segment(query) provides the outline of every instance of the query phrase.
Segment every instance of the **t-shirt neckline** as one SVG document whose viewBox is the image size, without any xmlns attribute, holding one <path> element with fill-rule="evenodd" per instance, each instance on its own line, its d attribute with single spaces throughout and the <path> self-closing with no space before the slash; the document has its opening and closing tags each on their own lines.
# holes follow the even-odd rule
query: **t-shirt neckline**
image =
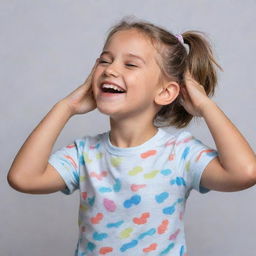
<svg viewBox="0 0 256 256">
<path fill-rule="evenodd" d="M 133 154 L 139 152 L 141 152 L 142 149 L 145 150 L 152 148 L 156 146 L 156 142 L 157 142 L 167 133 L 161 128 L 156 128 L 158 129 L 155 135 L 143 143 L 137 146 L 124 148 L 118 147 L 113 145 L 110 140 L 110 130 L 106 132 L 103 136 L 103 142 L 107 150 L 111 153 L 113 153 L 119 155 L 124 155 Z"/>
</svg>

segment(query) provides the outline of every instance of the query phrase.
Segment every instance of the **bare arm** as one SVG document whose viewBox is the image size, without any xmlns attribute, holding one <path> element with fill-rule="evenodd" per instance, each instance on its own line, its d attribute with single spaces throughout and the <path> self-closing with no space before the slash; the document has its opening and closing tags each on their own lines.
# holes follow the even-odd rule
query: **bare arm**
<svg viewBox="0 0 256 256">
<path fill-rule="evenodd" d="M 256 157 L 253 151 L 243 136 L 231 121 L 226 116 L 218 106 L 210 99 L 207 96 L 202 85 L 198 84 L 191 76 L 190 74 L 186 74 L 186 88 L 182 88 L 182 94 L 185 101 L 184 101 L 183 105 L 188 112 L 194 115 L 203 117 L 213 137 L 219 154 L 219 156 L 211 161 L 207 166 L 202 175 L 201 182 L 201 186 L 218 191 L 236 191 L 248 188 L 256 184 Z"/>
<path fill-rule="evenodd" d="M 56 104 L 54 106 L 32 132 L 18 152 L 12 164 L 7 177 L 9 184 L 18 191 L 26 193 L 39 194 L 56 192 L 65 188 L 65 182 L 53 166 L 51 166 L 48 162 L 53 147 L 60 133 L 70 118 L 76 114 L 84 114 L 96 108 L 96 103 L 92 92 L 91 81 L 97 62 L 93 68 L 90 74 L 84 83 L 70 94 Z"/>
<path fill-rule="evenodd" d="M 19 191 L 27 193 L 51 193 L 65 188 L 65 184 L 64 181 L 59 174 L 55 171 L 53 167 L 48 166 L 48 160 L 55 142 L 65 125 L 72 115 L 68 107 L 65 103 L 60 101 L 53 107 L 33 131 L 18 152 L 13 162 L 8 174 L 8 183 L 14 188 Z"/>
<path fill-rule="evenodd" d="M 202 186 L 219 191 L 238 191 L 253 186 L 256 182 L 256 158 L 253 151 L 245 139 L 239 131 L 218 107 L 213 102 L 209 102 L 209 104 L 205 105 L 202 115 L 213 137 L 220 157 L 210 162 L 203 173 L 201 182 Z"/>
</svg>

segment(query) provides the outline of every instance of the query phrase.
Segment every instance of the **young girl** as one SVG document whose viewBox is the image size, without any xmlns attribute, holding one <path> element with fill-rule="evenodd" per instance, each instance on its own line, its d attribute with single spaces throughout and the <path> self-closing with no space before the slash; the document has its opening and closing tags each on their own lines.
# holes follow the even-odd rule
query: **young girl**
<svg viewBox="0 0 256 256">
<path fill-rule="evenodd" d="M 183 218 L 186 200 L 192 188 L 204 193 L 210 190 L 225 191 L 238 191 L 254 185 L 256 181 L 256 158 L 251 148 L 237 129 L 219 108 L 208 96 L 212 95 L 217 81 L 216 77 L 215 66 L 219 67 L 213 57 L 210 45 L 200 33 L 190 31 L 177 36 L 159 27 L 149 23 L 123 20 L 113 28 L 107 39 L 102 52 L 87 80 L 72 93 L 57 103 L 33 131 L 19 151 L 9 171 L 8 180 L 11 186 L 18 191 L 35 194 L 50 193 L 60 191 L 69 194 L 79 188 L 80 200 L 79 223 L 80 234 L 75 255 L 139 255 L 178 255 L 182 256 L 187 255 Z M 67 121 L 74 115 L 88 113 L 96 108 L 110 117 L 111 130 L 96 136 L 84 136 L 51 155 L 52 149 L 57 138 Z M 217 151 L 208 147 L 195 138 L 187 131 L 170 134 L 160 127 L 172 125 L 178 128 L 186 127 L 194 116 L 203 117 L 216 143 Z"/>
</svg>

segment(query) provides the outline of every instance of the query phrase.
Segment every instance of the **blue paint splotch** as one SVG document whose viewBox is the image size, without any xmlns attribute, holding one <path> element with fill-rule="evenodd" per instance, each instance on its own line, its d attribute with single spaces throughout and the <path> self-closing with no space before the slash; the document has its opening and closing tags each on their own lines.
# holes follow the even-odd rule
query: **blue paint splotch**
<svg viewBox="0 0 256 256">
<path fill-rule="evenodd" d="M 171 215 L 175 212 L 176 208 L 176 204 L 181 203 L 184 201 L 182 198 L 180 198 L 174 203 L 172 203 L 174 204 L 168 207 L 163 208 L 162 212 L 165 214 L 170 215 Z"/>
<path fill-rule="evenodd" d="M 141 199 L 140 195 L 135 195 L 133 196 L 129 199 L 124 201 L 123 205 L 124 205 L 125 208 L 130 208 L 134 203 L 134 205 L 138 205 L 141 201 Z"/>
<path fill-rule="evenodd" d="M 107 187 L 100 187 L 99 190 L 100 193 L 103 193 L 112 192 L 112 189 Z"/>
<path fill-rule="evenodd" d="M 161 170 L 160 173 L 165 176 L 170 175 L 172 173 L 171 169 L 163 169 L 165 170 Z"/>
<path fill-rule="evenodd" d="M 155 228 L 151 228 L 151 229 L 143 233 L 138 236 L 138 240 L 141 240 L 142 239 L 146 236 L 151 236 L 155 234 L 156 233 L 156 229 Z"/>
<path fill-rule="evenodd" d="M 136 240 L 132 240 L 131 242 L 123 244 L 120 249 L 121 252 L 124 252 L 129 249 L 135 247 L 138 243 L 138 241 Z"/>
<path fill-rule="evenodd" d="M 186 147 L 183 152 L 182 155 L 181 159 L 182 158 L 184 160 L 185 160 L 187 156 L 190 151 L 190 147 Z"/>
<path fill-rule="evenodd" d="M 79 141 L 79 146 L 80 148 L 84 148 L 85 142 L 83 141 Z"/>
<path fill-rule="evenodd" d="M 96 245 L 94 243 L 90 242 L 88 242 L 87 247 L 88 250 L 93 251 L 95 249 Z"/>
<path fill-rule="evenodd" d="M 122 220 L 114 223 L 109 223 L 105 226 L 108 228 L 112 228 L 113 227 L 117 228 L 125 222 Z"/>
<path fill-rule="evenodd" d="M 121 189 L 121 183 L 120 179 L 115 179 L 115 184 L 113 185 L 113 189 L 115 192 L 119 192 Z"/>
<path fill-rule="evenodd" d="M 83 166 L 85 165 L 85 163 L 83 155 L 80 155 L 79 158 L 79 164 Z"/>
<path fill-rule="evenodd" d="M 160 252 L 159 256 L 162 256 L 168 254 L 166 253 L 170 253 L 168 252 L 173 248 L 175 244 L 173 243 L 172 243 L 168 245 L 166 249 L 165 249 L 161 252 Z"/>
<path fill-rule="evenodd" d="M 95 201 L 95 196 L 94 196 L 90 198 L 88 196 L 88 203 L 90 206 L 94 206 L 93 205 Z"/>
<path fill-rule="evenodd" d="M 99 241 L 101 241 L 109 236 L 108 235 L 107 233 L 102 233 L 94 232 L 93 235 L 93 239 Z"/>
<path fill-rule="evenodd" d="M 170 184 L 172 185 L 176 185 L 175 184 L 179 186 L 186 186 L 186 183 L 183 177 L 177 177 L 174 179 L 170 180 Z"/>
<path fill-rule="evenodd" d="M 185 248 L 183 244 L 180 249 L 180 256 L 184 256 L 185 252 Z"/>
<path fill-rule="evenodd" d="M 160 194 L 155 196 L 155 201 L 156 199 L 157 203 L 161 203 L 166 199 L 168 198 L 169 194 L 168 192 L 164 192 Z"/>
</svg>

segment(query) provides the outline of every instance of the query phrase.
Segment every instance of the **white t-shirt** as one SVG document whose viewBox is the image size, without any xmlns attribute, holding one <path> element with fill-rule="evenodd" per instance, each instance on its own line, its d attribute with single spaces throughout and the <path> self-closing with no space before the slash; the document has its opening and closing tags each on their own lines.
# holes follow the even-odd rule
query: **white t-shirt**
<svg viewBox="0 0 256 256">
<path fill-rule="evenodd" d="M 182 256 L 186 255 L 186 247 L 183 218 L 187 196 L 193 188 L 202 193 L 209 191 L 199 186 L 202 173 L 209 162 L 217 156 L 217 151 L 206 146 L 186 131 L 179 132 L 173 135 L 158 127 L 158 132 L 150 139 L 139 146 L 127 148 L 120 148 L 111 144 L 109 137 L 109 131 L 95 136 L 85 136 L 80 139 L 76 139 L 73 144 L 64 147 L 52 154 L 49 159 L 49 163 L 59 172 L 66 184 L 66 189 L 62 192 L 69 194 L 79 188 L 80 196 L 79 223 L 80 234 L 75 255 L 78 256 L 87 255 L 91 256 L 106 255 L 116 256 L 147 255 L 153 256 L 176 255 Z"/>
</svg>

